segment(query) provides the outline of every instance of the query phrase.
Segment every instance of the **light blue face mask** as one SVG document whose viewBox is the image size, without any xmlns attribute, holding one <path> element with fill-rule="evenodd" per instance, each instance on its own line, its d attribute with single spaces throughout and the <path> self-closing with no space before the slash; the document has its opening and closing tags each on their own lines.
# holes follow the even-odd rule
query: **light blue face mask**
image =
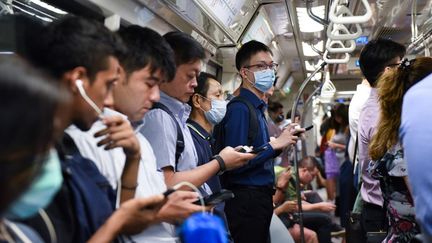
<svg viewBox="0 0 432 243">
<path fill-rule="evenodd" d="M 260 91 L 264 93 L 266 92 L 272 87 L 275 80 L 275 71 L 272 69 L 265 69 L 265 70 L 253 72 L 254 74 L 255 82 L 254 86 Z"/>
<path fill-rule="evenodd" d="M 224 117 L 226 113 L 226 109 L 227 103 L 225 100 L 211 99 L 211 109 L 208 111 L 204 111 L 204 114 L 206 118 L 211 124 L 216 125 L 220 123 Z"/>
<path fill-rule="evenodd" d="M 20 197 L 20 198 L 13 203 L 6 213 L 6 217 L 13 220 L 24 219 L 31 217 L 38 213 L 39 209 L 44 208 L 49 205 L 56 194 L 61 187 L 63 180 L 60 161 L 56 149 L 51 149 L 49 154 L 46 159 L 40 175 L 36 178 L 27 190 Z"/>
</svg>

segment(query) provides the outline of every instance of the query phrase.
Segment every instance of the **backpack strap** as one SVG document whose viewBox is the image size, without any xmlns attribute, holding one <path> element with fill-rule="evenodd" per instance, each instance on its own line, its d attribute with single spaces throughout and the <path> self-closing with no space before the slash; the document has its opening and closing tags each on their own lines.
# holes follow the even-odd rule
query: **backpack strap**
<svg viewBox="0 0 432 243">
<path fill-rule="evenodd" d="M 252 144 L 255 140 L 258 133 L 259 128 L 258 119 L 255 108 L 246 98 L 239 96 L 237 96 L 230 101 L 228 105 L 232 104 L 236 102 L 240 102 L 246 105 L 249 111 L 249 128 L 248 137 L 247 142 L 248 140 L 248 146 L 251 146 Z"/>
<path fill-rule="evenodd" d="M 152 109 L 160 109 L 164 111 L 172 118 L 175 123 L 177 131 L 176 147 L 175 158 L 175 171 L 177 171 L 178 161 L 185 148 L 184 141 L 183 133 L 179 124 L 176 119 L 174 115 L 169 109 L 168 107 L 163 104 L 159 102 L 155 103 L 154 102 Z"/>
</svg>

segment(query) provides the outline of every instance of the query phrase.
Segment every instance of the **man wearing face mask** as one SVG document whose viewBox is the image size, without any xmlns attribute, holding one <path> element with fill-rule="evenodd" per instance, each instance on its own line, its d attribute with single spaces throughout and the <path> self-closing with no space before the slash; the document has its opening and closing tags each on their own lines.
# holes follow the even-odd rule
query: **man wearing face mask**
<svg viewBox="0 0 432 243">
<path fill-rule="evenodd" d="M 267 119 L 268 125 L 269 135 L 272 137 L 278 137 L 282 131 L 279 127 L 279 126 L 284 119 L 283 110 L 283 106 L 281 103 L 277 102 L 269 102 L 268 105 L 268 113 L 269 119 Z"/>
<path fill-rule="evenodd" d="M 226 115 L 216 130 L 222 129 L 222 132 L 215 132 L 218 147 L 229 146 L 236 146 L 246 144 L 255 148 L 263 147 L 263 151 L 241 168 L 225 173 L 222 178 L 222 186 L 234 192 L 235 198 L 226 202 L 225 211 L 233 238 L 235 243 L 267 242 L 269 235 L 269 226 L 273 211 L 272 195 L 274 194 L 274 179 L 273 158 L 279 153 L 275 152 L 295 143 L 298 137 L 293 135 L 294 131 L 293 124 L 284 129 L 278 138 L 270 142 L 270 138 L 264 113 L 266 105 L 263 99 L 266 92 L 272 87 L 275 80 L 275 71 L 278 65 L 273 60 L 271 51 L 265 44 L 255 41 L 250 41 L 242 46 L 236 56 L 236 66 L 242 78 L 242 84 L 239 96 L 235 98 L 228 104 Z M 252 128 L 251 117 L 255 117 L 256 128 Z M 252 132 L 256 133 L 253 137 L 249 136 Z"/>
</svg>

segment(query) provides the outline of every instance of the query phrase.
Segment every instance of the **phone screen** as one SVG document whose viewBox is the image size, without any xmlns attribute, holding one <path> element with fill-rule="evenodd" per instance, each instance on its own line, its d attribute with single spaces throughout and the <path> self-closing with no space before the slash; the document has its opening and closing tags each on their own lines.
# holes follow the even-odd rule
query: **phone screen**
<svg viewBox="0 0 432 243">
<path fill-rule="evenodd" d="M 222 190 L 204 198 L 204 202 L 205 206 L 211 206 L 216 205 L 227 200 L 234 198 L 234 194 L 233 192 L 228 190 L 222 189 Z M 194 202 L 194 204 L 201 205 L 200 200 L 198 200 Z"/>
</svg>

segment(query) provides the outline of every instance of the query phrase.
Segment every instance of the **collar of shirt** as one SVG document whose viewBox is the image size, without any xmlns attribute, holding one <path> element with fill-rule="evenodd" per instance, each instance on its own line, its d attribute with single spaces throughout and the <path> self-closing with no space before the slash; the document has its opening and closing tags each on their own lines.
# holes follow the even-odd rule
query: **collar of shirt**
<svg viewBox="0 0 432 243">
<path fill-rule="evenodd" d="M 187 104 L 180 101 L 168 95 L 161 91 L 160 92 L 160 102 L 168 107 L 173 114 L 181 121 L 183 127 L 186 126 L 186 122 L 189 116 L 191 111 L 191 107 Z"/>
<path fill-rule="evenodd" d="M 265 102 L 261 99 L 257 97 L 254 93 L 247 89 L 243 88 L 241 88 L 240 92 L 240 96 L 244 97 L 251 102 L 252 105 L 263 112 L 266 110 L 267 106 Z"/>
<path fill-rule="evenodd" d="M 209 133 L 199 124 L 193 120 L 189 119 L 187 121 L 188 126 L 192 128 L 198 134 L 204 139 L 208 141 L 211 141 L 212 137 L 210 133 Z"/>
</svg>

